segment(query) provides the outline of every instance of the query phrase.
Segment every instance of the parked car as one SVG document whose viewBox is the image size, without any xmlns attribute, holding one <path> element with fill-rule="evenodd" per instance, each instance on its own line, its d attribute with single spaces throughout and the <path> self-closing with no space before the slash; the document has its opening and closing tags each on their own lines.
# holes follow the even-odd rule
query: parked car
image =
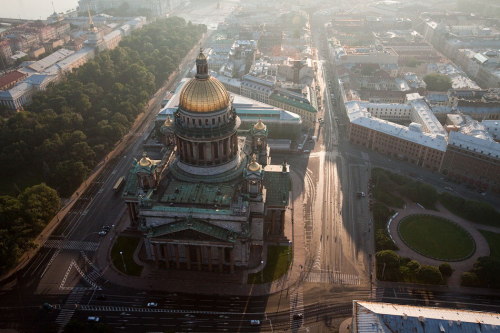
<svg viewBox="0 0 500 333">
<path fill-rule="evenodd" d="M 297 313 L 293 315 L 293 319 L 297 320 L 302 319 L 303 319 L 303 314 L 301 313 Z"/>
<path fill-rule="evenodd" d="M 250 325 L 253 326 L 260 326 L 261 324 L 260 320 L 250 320 Z"/>
<path fill-rule="evenodd" d="M 158 305 L 158 303 L 154 302 L 149 302 L 148 304 L 147 302 L 147 307 L 157 307 Z"/>
<path fill-rule="evenodd" d="M 97 316 L 89 316 L 87 319 L 87 321 L 92 322 L 99 322 L 100 320 L 101 319 Z"/>
</svg>

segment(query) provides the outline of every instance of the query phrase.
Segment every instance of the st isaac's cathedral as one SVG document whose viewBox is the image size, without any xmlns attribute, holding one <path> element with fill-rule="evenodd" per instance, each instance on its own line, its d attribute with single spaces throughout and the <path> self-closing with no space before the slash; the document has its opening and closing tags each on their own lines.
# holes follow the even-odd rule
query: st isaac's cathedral
<svg viewBox="0 0 500 333">
<path fill-rule="evenodd" d="M 260 119 L 247 133 L 237 133 L 241 122 L 232 104 L 232 99 L 222 83 L 208 74 L 208 63 L 202 51 L 196 59 L 197 75 L 185 84 L 180 92 L 178 108 L 161 126 L 166 152 L 159 160 L 150 159 L 145 153 L 133 166 L 128 177 L 123 196 L 127 205 L 132 227 L 143 232 L 145 256 L 159 267 L 170 269 L 180 269 L 231 272 L 238 268 L 246 268 L 256 259 L 260 260 L 264 242 L 269 239 L 280 240 L 283 236 L 286 209 L 288 205 L 291 186 L 288 165 L 269 165 L 267 139 L 268 133 L 266 125 Z"/>
</svg>

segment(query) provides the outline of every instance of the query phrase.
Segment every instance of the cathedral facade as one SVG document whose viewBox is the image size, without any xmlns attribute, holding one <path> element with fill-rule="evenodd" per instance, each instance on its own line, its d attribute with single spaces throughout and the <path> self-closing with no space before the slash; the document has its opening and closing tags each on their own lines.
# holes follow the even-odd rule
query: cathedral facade
<svg viewBox="0 0 500 333">
<path fill-rule="evenodd" d="M 162 268 L 232 272 L 236 269 L 248 267 L 252 257 L 260 257 L 266 239 L 282 237 L 286 210 L 289 202 L 290 182 L 288 165 L 268 165 L 267 126 L 260 119 L 244 137 L 237 132 L 241 122 L 232 105 L 231 96 L 220 82 L 208 74 L 208 64 L 205 56 L 201 51 L 196 60 L 197 74 L 181 89 L 177 111 L 161 127 L 166 153 L 158 160 L 150 159 L 146 154 L 134 164 L 129 174 L 123 196 L 127 205 L 132 227 L 143 232 L 146 257 Z"/>
</svg>

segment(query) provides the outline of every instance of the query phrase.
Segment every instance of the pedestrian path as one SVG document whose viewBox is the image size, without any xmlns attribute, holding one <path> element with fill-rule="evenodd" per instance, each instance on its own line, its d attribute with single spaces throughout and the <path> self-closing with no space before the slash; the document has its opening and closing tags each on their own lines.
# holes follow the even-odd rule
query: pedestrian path
<svg viewBox="0 0 500 333">
<path fill-rule="evenodd" d="M 332 284 L 351 285 L 360 285 L 361 283 L 360 279 L 358 275 L 344 273 L 338 272 L 334 272 L 322 270 L 318 271 L 313 269 L 308 275 L 305 282 L 320 283 Z"/>
<path fill-rule="evenodd" d="M 79 303 L 83 297 L 85 292 L 84 290 L 75 288 L 68 297 L 65 304 L 56 319 L 56 323 L 58 324 L 59 328 L 58 332 L 63 332 L 64 328 L 68 323 L 71 319 Z"/>
<path fill-rule="evenodd" d="M 292 331 L 297 329 L 301 326 L 303 319 L 304 313 L 303 292 L 302 287 L 300 287 L 290 296 L 290 327 Z M 299 315 L 303 318 L 295 319 L 294 320 L 294 316 L 296 316 Z"/>
<path fill-rule="evenodd" d="M 69 250 L 90 251 L 95 252 L 100 244 L 97 242 L 88 242 L 76 241 L 54 240 L 47 240 L 44 245 L 43 247 L 48 248 L 53 248 Z"/>
</svg>

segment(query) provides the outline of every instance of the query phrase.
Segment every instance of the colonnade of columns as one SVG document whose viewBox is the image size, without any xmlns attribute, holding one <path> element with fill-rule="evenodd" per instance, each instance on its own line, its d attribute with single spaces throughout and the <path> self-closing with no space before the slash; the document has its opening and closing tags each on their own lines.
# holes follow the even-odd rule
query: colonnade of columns
<svg viewBox="0 0 500 333">
<path fill-rule="evenodd" d="M 225 163 L 233 158 L 238 152 L 238 139 L 236 133 L 230 137 L 221 140 L 202 142 L 195 142 L 187 141 L 178 137 L 177 138 L 177 145 L 180 158 L 181 161 L 192 165 L 213 165 Z"/>
<path fill-rule="evenodd" d="M 157 268 L 161 262 L 165 263 L 166 269 L 181 269 L 181 264 L 189 270 L 203 270 L 223 272 L 225 266 L 229 267 L 229 272 L 234 273 L 234 249 L 229 247 L 202 245 L 193 245 L 170 243 L 151 243 L 152 250 Z"/>
</svg>

